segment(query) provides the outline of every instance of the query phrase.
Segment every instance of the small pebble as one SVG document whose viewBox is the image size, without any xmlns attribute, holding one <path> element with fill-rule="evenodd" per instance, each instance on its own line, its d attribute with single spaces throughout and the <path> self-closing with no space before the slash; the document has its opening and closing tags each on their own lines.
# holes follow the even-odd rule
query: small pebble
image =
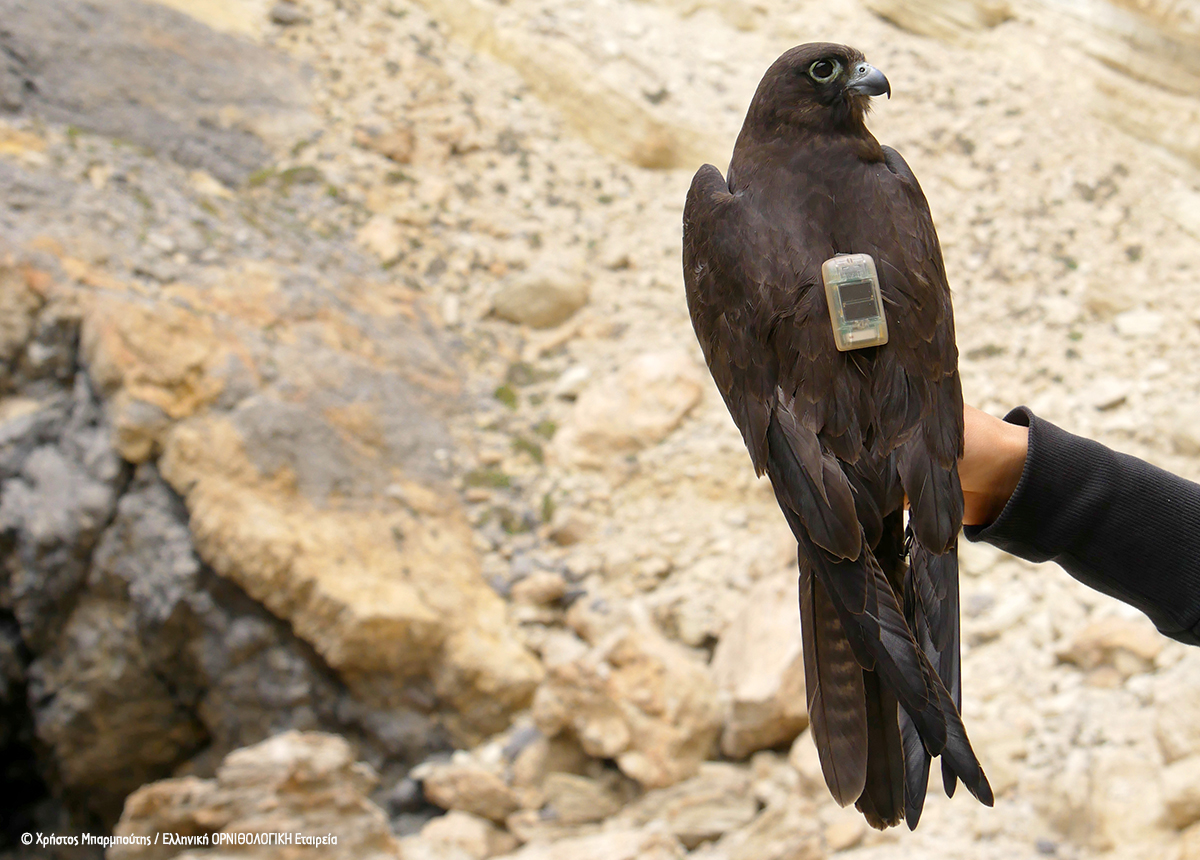
<svg viewBox="0 0 1200 860">
<path fill-rule="evenodd" d="M 269 14 L 270 20 L 274 23 L 284 26 L 289 26 L 301 23 L 307 22 L 308 18 L 302 10 L 292 3 L 286 2 L 281 2 L 274 5 L 271 9 Z"/>
</svg>

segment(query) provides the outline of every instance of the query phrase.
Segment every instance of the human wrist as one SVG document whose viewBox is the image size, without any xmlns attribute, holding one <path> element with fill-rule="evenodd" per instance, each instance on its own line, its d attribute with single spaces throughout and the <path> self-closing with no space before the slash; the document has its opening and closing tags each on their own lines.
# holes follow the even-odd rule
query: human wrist
<svg viewBox="0 0 1200 860">
<path fill-rule="evenodd" d="M 1023 473 L 1028 451 L 1028 427 L 1001 421 L 995 424 L 994 456 L 989 484 L 987 512 L 985 522 L 989 524 L 995 521 L 1001 514 L 1018 486 Z"/>
<path fill-rule="evenodd" d="M 964 499 L 964 525 L 988 526 L 1000 516 L 1020 481 L 1028 449 L 1028 429 L 1022 425 L 1009 423 L 966 404 L 964 408 L 964 455 L 959 462 L 959 473 Z"/>
</svg>

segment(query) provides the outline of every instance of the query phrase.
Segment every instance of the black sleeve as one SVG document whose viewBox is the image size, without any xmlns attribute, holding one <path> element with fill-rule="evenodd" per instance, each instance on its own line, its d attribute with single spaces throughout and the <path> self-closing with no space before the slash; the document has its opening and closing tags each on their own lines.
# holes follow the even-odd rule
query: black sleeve
<svg viewBox="0 0 1200 860">
<path fill-rule="evenodd" d="M 1082 583 L 1132 605 L 1146 613 L 1162 633 L 1187 644 L 1200 645 L 1200 486 L 1128 455 L 1117 453 L 1095 442 L 1068 433 L 1021 407 L 1010 413 L 1004 420 L 1030 428 L 1028 454 L 1020 482 L 1000 516 L 988 527 L 966 527 L 965 534 L 972 541 L 986 541 L 1007 552 L 1034 562 L 1055 561 Z"/>
</svg>

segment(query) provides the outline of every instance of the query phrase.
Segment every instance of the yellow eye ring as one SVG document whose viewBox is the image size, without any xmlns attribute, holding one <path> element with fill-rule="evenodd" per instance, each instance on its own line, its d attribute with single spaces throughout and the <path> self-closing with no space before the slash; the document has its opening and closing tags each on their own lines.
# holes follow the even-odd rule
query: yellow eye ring
<svg viewBox="0 0 1200 860">
<path fill-rule="evenodd" d="M 831 58 L 826 58 L 815 61 L 809 68 L 808 73 L 811 79 L 817 83 L 822 84 L 828 83 L 837 77 L 842 68 L 841 63 L 837 59 Z"/>
</svg>

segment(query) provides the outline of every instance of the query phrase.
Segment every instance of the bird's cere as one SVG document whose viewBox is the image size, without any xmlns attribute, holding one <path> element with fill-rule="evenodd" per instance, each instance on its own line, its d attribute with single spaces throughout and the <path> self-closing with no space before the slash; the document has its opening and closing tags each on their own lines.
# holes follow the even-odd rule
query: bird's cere
<svg viewBox="0 0 1200 860">
<path fill-rule="evenodd" d="M 890 83 L 884 74 L 878 69 L 867 63 L 863 62 L 856 65 L 853 70 L 846 86 L 846 90 L 873 96 L 886 95 L 890 100 Z"/>
</svg>

